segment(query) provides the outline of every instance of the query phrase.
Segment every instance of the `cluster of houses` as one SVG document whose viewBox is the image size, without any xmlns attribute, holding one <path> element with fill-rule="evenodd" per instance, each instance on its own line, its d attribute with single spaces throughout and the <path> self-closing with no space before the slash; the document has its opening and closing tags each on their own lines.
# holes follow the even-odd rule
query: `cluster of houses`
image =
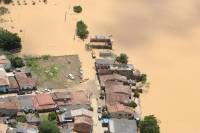
<svg viewBox="0 0 200 133">
<path fill-rule="evenodd" d="M 15 129 L 6 129 L 10 131 L 8 132 L 15 133 L 27 133 L 30 129 L 32 132 L 30 133 L 38 133 L 38 131 L 37 127 L 43 119 L 39 116 L 42 116 L 44 114 L 51 112 L 55 112 L 57 116 L 57 122 L 60 127 L 61 133 L 69 133 L 73 132 L 90 133 L 92 132 L 93 123 L 92 116 L 92 111 L 88 110 L 90 109 L 90 104 L 89 99 L 86 93 L 85 92 L 80 90 L 81 91 L 62 92 L 44 93 L 32 95 L 13 96 L 3 97 L 0 98 L 0 120 L 2 124 L 5 123 L 10 123 L 17 120 L 15 119 L 21 115 L 25 115 L 26 117 L 27 122 L 25 123 L 18 123 Z"/>
<path fill-rule="evenodd" d="M 36 85 L 34 81 L 31 78 L 31 76 L 30 71 L 29 71 L 25 68 L 17 69 L 16 71 L 8 72 L 5 71 L 11 68 L 11 64 L 9 60 L 7 59 L 5 55 L 1 55 L 0 58 L 0 93 L 15 93 L 22 94 L 28 92 L 26 93 L 31 93 L 32 91 L 36 89 Z"/>
<path fill-rule="evenodd" d="M 4 95 L 0 95 L 0 133 L 39 133 L 38 127 L 43 120 L 44 115 L 48 116 L 49 113 L 54 112 L 56 115 L 56 119 L 57 123 L 60 128 L 60 133 L 70 133 L 74 132 L 81 133 L 91 133 L 93 129 L 93 124 L 92 113 L 89 98 L 86 92 L 81 90 L 68 91 L 48 92 L 42 92 L 36 91 L 36 83 L 32 80 L 31 76 L 31 72 L 25 68 L 16 69 L 13 71 L 7 71 L 11 69 L 11 65 L 10 61 L 3 54 L 0 58 L 0 93 Z M 26 122 L 20 122 L 16 119 L 22 116 L 26 118 Z M 16 123 L 16 126 L 10 126 Z M 19 95 L 13 94 L 9 93 L 16 93 Z M 33 90 L 36 93 L 32 93 Z"/>
<path fill-rule="evenodd" d="M 103 120 L 106 119 L 103 115 L 106 111 L 102 112 L 102 120 L 103 118 L 102 124 L 107 124 L 108 129 L 110 133 L 137 133 L 137 126 L 138 114 L 136 110 L 132 107 L 129 106 L 129 103 L 135 99 L 133 95 L 134 91 L 138 89 L 141 89 L 136 86 L 137 82 L 137 80 L 140 76 L 140 72 L 137 70 L 135 70 L 132 64 L 122 64 L 118 63 L 113 60 L 104 58 L 102 59 L 96 59 L 95 64 L 97 74 L 101 90 L 100 98 L 105 100 L 105 105 L 104 105 L 106 109 L 108 120 Z"/>
</svg>

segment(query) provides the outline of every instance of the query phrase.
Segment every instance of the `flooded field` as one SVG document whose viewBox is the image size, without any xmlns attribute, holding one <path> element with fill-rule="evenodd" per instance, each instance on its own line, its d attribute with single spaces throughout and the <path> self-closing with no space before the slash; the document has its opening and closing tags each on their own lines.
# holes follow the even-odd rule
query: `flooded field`
<svg viewBox="0 0 200 133">
<path fill-rule="evenodd" d="M 113 35 L 115 40 L 114 51 L 117 53 L 123 52 L 128 54 L 130 62 L 147 74 L 150 82 L 150 89 L 142 97 L 142 109 L 143 115 L 154 114 L 161 120 L 161 133 L 200 133 L 199 121 L 200 117 L 200 107 L 198 103 L 200 100 L 200 92 L 198 84 L 200 72 L 200 8 L 200 1 L 196 0 L 167 0 L 163 1 L 153 0 L 103 0 L 99 1 L 95 0 L 79 0 L 75 1 L 71 0 L 49 0 L 48 4 L 44 4 L 37 2 L 34 6 L 30 4 L 26 5 L 21 5 L 9 6 L 10 14 L 4 17 L 11 21 L 5 23 L 1 23 L 0 26 L 4 27 L 16 32 L 24 31 L 18 34 L 22 35 L 23 43 L 23 54 L 32 54 L 36 55 L 47 54 L 55 55 L 72 54 L 78 54 L 88 77 L 93 78 L 94 74 L 93 68 L 93 62 L 90 53 L 86 52 L 84 47 L 83 42 L 74 37 L 75 27 L 76 21 L 82 19 L 87 23 L 91 35 L 100 34 Z M 84 12 L 78 15 L 72 12 L 72 7 L 77 4 L 82 5 Z"/>
</svg>

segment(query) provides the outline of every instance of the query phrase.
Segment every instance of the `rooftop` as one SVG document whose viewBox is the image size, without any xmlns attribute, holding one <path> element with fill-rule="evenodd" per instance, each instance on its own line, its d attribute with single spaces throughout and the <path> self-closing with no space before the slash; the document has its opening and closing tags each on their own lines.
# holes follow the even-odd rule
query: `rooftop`
<svg viewBox="0 0 200 133">
<path fill-rule="evenodd" d="M 137 133 L 137 125 L 135 120 L 119 119 L 113 119 L 115 118 L 109 120 L 109 129 L 111 133 Z"/>
<path fill-rule="evenodd" d="M 99 65 L 99 64 L 102 65 L 106 64 L 109 65 L 114 63 L 114 60 L 106 59 L 97 59 L 96 58 L 95 63 Z"/>
<path fill-rule="evenodd" d="M 35 84 L 31 78 L 27 77 L 25 73 L 21 72 L 16 72 L 15 75 L 17 81 L 20 87 L 21 87 L 29 85 L 27 86 L 33 86 L 34 88 Z"/>
<path fill-rule="evenodd" d="M 32 101 L 33 99 L 33 104 L 35 108 L 40 110 L 41 109 L 54 108 L 55 106 L 55 104 L 51 96 L 52 95 L 46 94 L 38 94 L 34 96 L 33 95 Z"/>
<path fill-rule="evenodd" d="M 80 108 L 82 109 L 71 110 L 71 113 L 72 117 L 81 116 L 85 116 L 92 117 L 92 113 L 94 112 L 88 110 L 84 108 Z"/>
<path fill-rule="evenodd" d="M 117 112 L 124 112 L 132 114 L 134 111 L 135 110 L 131 107 L 126 106 L 122 104 L 116 104 L 114 105 L 107 105 L 108 111 L 108 112 L 112 113 Z"/>
<path fill-rule="evenodd" d="M 105 85 L 106 94 L 111 93 L 118 93 L 125 94 L 131 96 L 131 87 L 127 85 L 122 85 L 124 84 L 116 81 L 107 81 L 106 80 Z"/>
<path fill-rule="evenodd" d="M 0 133 L 7 133 L 7 131 L 8 125 L 1 123 L 0 124 Z"/>
</svg>

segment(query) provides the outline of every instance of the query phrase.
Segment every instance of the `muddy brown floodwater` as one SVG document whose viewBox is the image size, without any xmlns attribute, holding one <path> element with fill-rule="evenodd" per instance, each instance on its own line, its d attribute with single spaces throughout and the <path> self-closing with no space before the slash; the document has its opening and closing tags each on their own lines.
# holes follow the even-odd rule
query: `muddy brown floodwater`
<svg viewBox="0 0 200 133">
<path fill-rule="evenodd" d="M 9 6 L 10 14 L 6 17 L 14 21 L 6 23 L 0 25 L 10 30 L 18 32 L 21 28 L 24 32 L 20 33 L 23 39 L 23 54 L 49 54 L 53 55 L 74 54 L 79 54 L 87 75 L 93 79 L 93 61 L 90 60 L 90 54 L 84 50 L 84 43 L 74 38 L 75 21 L 82 19 L 87 23 L 91 35 L 98 34 L 112 34 L 115 40 L 114 51 L 117 53 L 123 52 L 128 54 L 130 62 L 147 74 L 150 84 L 150 89 L 142 97 L 142 109 L 143 115 L 154 114 L 161 120 L 161 133 L 200 133 L 200 108 L 199 104 L 200 98 L 200 89 L 199 85 L 200 65 L 200 0 L 167 0 L 163 1 L 157 0 L 79 0 L 75 1 L 71 0 L 66 1 L 62 0 L 49 0 L 48 4 L 44 4 L 37 2 L 34 6 L 30 4 L 26 5 L 21 5 Z M 75 4 L 81 4 L 84 12 L 79 15 L 72 13 L 71 9 Z M 65 22 L 65 13 L 67 14 Z M 11 28 L 12 25 L 16 28 Z M 30 3 L 32 1 L 26 0 Z"/>
</svg>

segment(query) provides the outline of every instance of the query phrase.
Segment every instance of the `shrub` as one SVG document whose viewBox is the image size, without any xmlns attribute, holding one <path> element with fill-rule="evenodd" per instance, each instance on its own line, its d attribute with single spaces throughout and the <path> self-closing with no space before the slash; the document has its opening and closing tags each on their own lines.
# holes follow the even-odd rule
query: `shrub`
<svg viewBox="0 0 200 133">
<path fill-rule="evenodd" d="M 42 121 L 39 126 L 38 129 L 39 129 L 39 133 L 60 133 L 60 131 L 57 125 L 54 121 Z"/>
<path fill-rule="evenodd" d="M 48 115 L 48 119 L 49 121 L 53 121 L 56 120 L 56 113 L 54 112 L 50 112 Z"/>
<path fill-rule="evenodd" d="M 82 21 L 78 21 L 76 25 L 76 32 L 77 36 L 83 40 L 87 38 L 89 33 L 90 32 L 86 29 L 88 28 L 86 24 Z"/>
<path fill-rule="evenodd" d="M 93 111 L 94 110 L 92 106 L 90 106 L 88 110 Z"/>
<path fill-rule="evenodd" d="M 133 101 L 131 101 L 128 105 L 128 106 L 133 108 L 137 107 L 137 104 Z"/>
<path fill-rule="evenodd" d="M 142 74 L 140 78 L 140 80 L 142 83 L 146 83 L 147 79 L 147 75 L 146 74 Z"/>
<path fill-rule="evenodd" d="M 81 13 L 82 12 L 82 8 L 79 4 L 79 6 L 74 6 L 73 9 L 75 13 Z"/>
<path fill-rule="evenodd" d="M 160 129 L 157 118 L 153 115 L 148 115 L 150 116 L 145 116 L 143 120 L 140 121 L 139 126 L 140 133 L 160 133 Z"/>
<path fill-rule="evenodd" d="M 43 55 L 40 57 L 44 60 L 48 60 L 50 56 L 51 55 Z"/>
<path fill-rule="evenodd" d="M 4 4 L 9 4 L 13 2 L 12 0 L 3 0 Z"/>
<path fill-rule="evenodd" d="M 122 53 L 121 52 L 120 57 L 119 55 L 116 59 L 116 61 L 123 64 L 127 64 L 128 62 L 128 56 L 126 54 Z"/>
<path fill-rule="evenodd" d="M 23 123 L 27 122 L 26 116 L 24 115 L 20 115 L 22 116 L 17 116 L 16 118 L 17 122 L 22 122 Z"/>
<path fill-rule="evenodd" d="M 139 98 L 140 96 L 139 92 L 135 91 L 134 93 L 134 97 Z"/>
<path fill-rule="evenodd" d="M 22 45 L 21 47 L 21 39 L 16 33 L 12 33 L 6 30 L 1 28 L 0 31 L 0 47 L 3 48 L 3 49 L 8 51 L 17 49 L 21 49 Z"/>
<path fill-rule="evenodd" d="M 10 12 L 9 11 L 8 9 L 4 7 L 0 7 L 0 16 L 5 14 Z"/>
<path fill-rule="evenodd" d="M 25 66 L 23 59 L 20 57 L 14 57 L 10 59 L 12 67 L 17 68 L 19 68 Z"/>
</svg>

